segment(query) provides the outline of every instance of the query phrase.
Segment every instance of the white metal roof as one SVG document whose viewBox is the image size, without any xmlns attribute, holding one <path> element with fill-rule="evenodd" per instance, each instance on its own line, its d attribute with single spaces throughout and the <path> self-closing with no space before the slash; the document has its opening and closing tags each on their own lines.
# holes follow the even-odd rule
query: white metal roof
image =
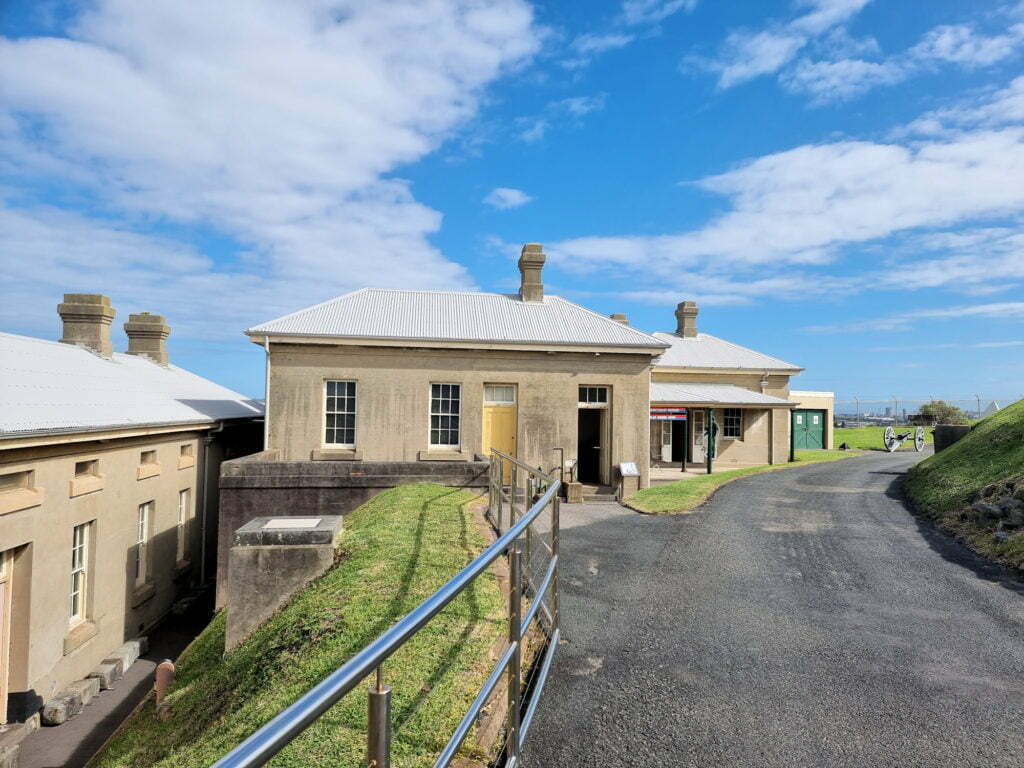
<svg viewBox="0 0 1024 768">
<path fill-rule="evenodd" d="M 105 359 L 82 347 L 0 332 L 0 438 L 35 433 L 61 433 L 186 423 L 208 423 L 223 419 L 263 416 L 262 404 L 173 365 L 164 367 L 139 356 L 115 353 L 111 359 Z"/>
<path fill-rule="evenodd" d="M 763 370 L 784 370 L 796 373 L 803 370 L 801 367 L 705 333 L 700 333 L 695 337 L 685 338 L 673 333 L 657 332 L 654 337 L 670 346 L 656 363 L 655 367 L 744 369 Z"/>
<path fill-rule="evenodd" d="M 476 342 L 644 348 L 651 350 L 663 348 L 665 343 L 646 333 L 619 323 L 560 297 L 548 295 L 540 302 L 524 302 L 515 294 L 365 288 L 248 329 L 250 336 L 276 335 L 459 342 Z"/>
<path fill-rule="evenodd" d="M 652 381 L 650 387 L 650 403 L 671 403 L 737 406 L 794 407 L 794 403 L 785 399 L 745 389 L 735 385 L 712 383 L 669 382 Z"/>
</svg>

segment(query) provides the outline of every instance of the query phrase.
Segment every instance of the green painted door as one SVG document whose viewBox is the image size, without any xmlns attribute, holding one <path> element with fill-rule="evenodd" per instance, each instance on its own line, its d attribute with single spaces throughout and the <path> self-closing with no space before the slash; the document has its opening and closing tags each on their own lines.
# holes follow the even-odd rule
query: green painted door
<svg viewBox="0 0 1024 768">
<path fill-rule="evenodd" d="M 819 450 L 824 448 L 825 442 L 825 424 L 826 410 L 806 410 L 798 409 L 793 411 L 793 421 L 792 425 L 794 436 L 794 447 L 798 450 Z"/>
</svg>

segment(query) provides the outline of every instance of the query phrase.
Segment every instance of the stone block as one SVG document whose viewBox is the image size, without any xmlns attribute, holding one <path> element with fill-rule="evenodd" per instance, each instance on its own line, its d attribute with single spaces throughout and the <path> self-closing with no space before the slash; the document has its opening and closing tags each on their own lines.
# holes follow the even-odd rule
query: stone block
<svg viewBox="0 0 1024 768">
<path fill-rule="evenodd" d="M 1008 496 L 999 500 L 998 504 L 1004 515 L 1009 516 L 1024 513 L 1024 501 Z"/>
<path fill-rule="evenodd" d="M 119 663 L 121 675 L 127 672 L 133 662 L 133 653 L 122 646 L 108 653 L 107 657 L 103 659 L 103 663 L 110 663 L 115 662 Z"/>
<path fill-rule="evenodd" d="M 567 483 L 567 496 L 566 500 L 568 504 L 582 503 L 583 499 L 583 488 L 581 483 L 575 482 Z"/>
<path fill-rule="evenodd" d="M 997 519 L 1001 516 L 1001 510 L 999 506 L 990 502 L 984 501 L 979 501 L 972 504 L 971 509 L 977 519 L 981 522 Z"/>
<path fill-rule="evenodd" d="M 80 695 L 69 691 L 65 691 L 45 703 L 41 715 L 43 725 L 53 726 L 60 725 L 81 712 L 84 706 Z"/>
<path fill-rule="evenodd" d="M 100 689 L 100 680 L 94 677 L 90 677 L 83 680 L 76 681 L 68 685 L 66 691 L 79 695 L 82 701 L 83 706 L 89 705 L 94 697 L 99 695 Z"/>
<path fill-rule="evenodd" d="M 100 682 L 100 686 L 101 690 L 109 690 L 123 675 L 123 668 L 119 660 L 111 661 L 106 660 L 100 664 L 87 676 L 97 678 Z"/>
<path fill-rule="evenodd" d="M 148 641 L 144 638 L 136 638 L 126 642 L 112 653 L 111 656 L 123 659 L 123 669 L 126 670 L 133 664 L 148 650 Z"/>
</svg>

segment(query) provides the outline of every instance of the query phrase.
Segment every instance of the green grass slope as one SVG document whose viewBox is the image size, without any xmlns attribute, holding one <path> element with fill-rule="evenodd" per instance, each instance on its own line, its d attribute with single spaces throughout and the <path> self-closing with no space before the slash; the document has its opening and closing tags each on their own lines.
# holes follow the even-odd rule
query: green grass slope
<svg viewBox="0 0 1024 768">
<path fill-rule="evenodd" d="M 1019 532 L 1000 542 L 993 535 L 997 522 L 993 520 L 980 520 L 965 510 L 967 506 L 982 496 L 992 496 L 1009 484 L 1021 485 L 1024 481 L 1024 399 L 978 422 L 967 436 L 943 451 L 921 462 L 908 473 L 905 486 L 906 492 L 918 511 L 935 521 L 939 526 L 966 542 L 977 551 L 1016 567 L 1024 567 L 1024 532 Z"/>
<path fill-rule="evenodd" d="M 690 511 L 706 501 L 719 487 L 733 480 L 750 475 L 815 463 L 851 458 L 862 454 L 856 452 L 842 451 L 807 450 L 796 452 L 796 461 L 791 463 L 743 468 L 683 479 L 641 490 L 625 500 L 626 505 L 637 511 L 654 514 L 670 514 Z"/>
<path fill-rule="evenodd" d="M 133 766 L 209 766 L 439 588 L 486 546 L 468 504 L 476 497 L 466 492 L 427 484 L 400 487 L 381 494 L 346 517 L 341 557 L 333 569 L 296 596 L 288 605 L 227 658 L 223 658 L 224 614 L 219 615 L 178 660 L 176 683 L 169 697 L 174 713 L 168 721 L 157 722 L 152 703 L 92 762 L 101 768 Z M 504 631 L 503 601 L 495 575 L 485 574 L 384 665 L 385 682 L 393 689 L 393 766 L 431 766 L 490 671 L 489 651 Z M 269 764 L 277 766 L 356 766 L 365 763 L 367 704 L 365 683 L 337 704 Z"/>
<path fill-rule="evenodd" d="M 835 428 L 834 433 L 834 445 L 839 446 L 845 443 L 851 448 L 861 450 L 869 450 L 886 451 L 883 440 L 885 427 L 881 426 L 871 426 L 856 428 Z M 931 428 L 925 428 L 925 443 L 934 443 L 934 438 Z M 913 432 L 917 427 L 896 427 L 897 434 L 908 431 Z M 906 441 L 900 450 L 914 450 L 913 441 Z"/>
</svg>

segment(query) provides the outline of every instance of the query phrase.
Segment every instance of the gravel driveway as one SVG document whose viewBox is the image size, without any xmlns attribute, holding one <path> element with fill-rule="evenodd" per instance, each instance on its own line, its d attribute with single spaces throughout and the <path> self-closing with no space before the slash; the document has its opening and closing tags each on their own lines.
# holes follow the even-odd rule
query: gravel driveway
<svg viewBox="0 0 1024 768">
<path fill-rule="evenodd" d="M 880 454 L 754 476 L 726 485 L 706 507 L 686 516 L 645 517 L 613 505 L 563 505 L 562 624 L 564 637 L 531 733 L 524 763 L 529 768 L 624 766 L 1024 766 L 1024 587 L 914 520 L 899 499 L 897 481 L 919 454 Z"/>
</svg>

